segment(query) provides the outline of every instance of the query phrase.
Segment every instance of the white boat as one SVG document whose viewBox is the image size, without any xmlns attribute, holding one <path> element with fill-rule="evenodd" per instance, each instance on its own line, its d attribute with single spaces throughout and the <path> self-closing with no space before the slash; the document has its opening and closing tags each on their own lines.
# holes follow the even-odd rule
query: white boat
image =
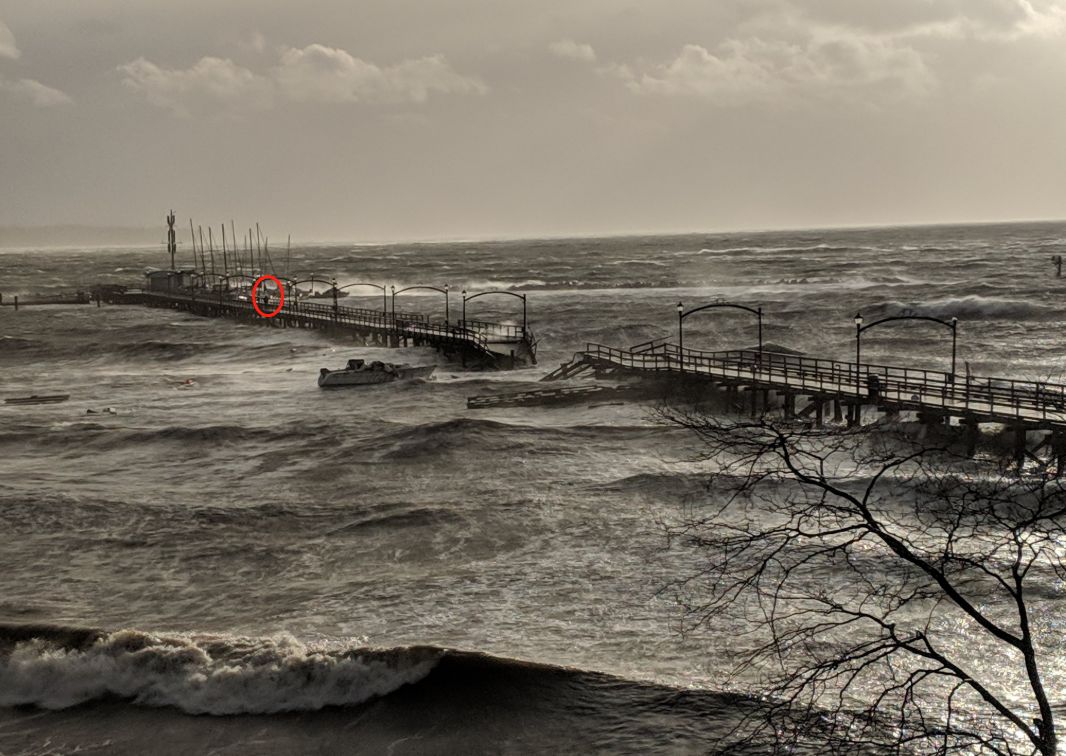
<svg viewBox="0 0 1066 756">
<path fill-rule="evenodd" d="M 394 364 L 375 361 L 368 364 L 362 359 L 351 359 L 344 369 L 337 370 L 321 369 L 317 384 L 322 388 L 349 386 L 369 385 L 420 378 L 427 378 L 434 372 L 436 365 L 414 366 L 403 364 Z"/>
</svg>

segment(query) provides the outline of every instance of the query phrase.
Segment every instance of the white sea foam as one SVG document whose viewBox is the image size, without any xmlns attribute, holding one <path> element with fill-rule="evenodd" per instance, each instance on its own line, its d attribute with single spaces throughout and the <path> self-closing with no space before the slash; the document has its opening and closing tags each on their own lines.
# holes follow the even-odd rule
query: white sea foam
<svg viewBox="0 0 1066 756">
<path fill-rule="evenodd" d="M 945 318 L 953 317 L 974 319 L 989 318 L 1021 318 L 1037 316 L 1048 311 L 1046 307 L 1034 302 L 1017 299 L 996 298 L 972 295 L 962 297 L 948 298 L 919 303 L 891 302 L 884 306 L 890 312 L 908 310 L 918 315 Z"/>
<path fill-rule="evenodd" d="M 188 713 L 216 715 L 313 710 L 335 705 L 352 705 L 386 694 L 425 677 L 434 667 L 443 652 L 426 648 L 379 650 L 306 644 L 291 637 L 259 638 L 160 636 L 125 630 L 104 635 L 86 647 L 74 649 L 37 639 L 20 643 L 0 662 L 0 706 L 31 704 L 50 709 L 61 709 L 112 695 L 148 706 L 172 706 Z"/>
</svg>

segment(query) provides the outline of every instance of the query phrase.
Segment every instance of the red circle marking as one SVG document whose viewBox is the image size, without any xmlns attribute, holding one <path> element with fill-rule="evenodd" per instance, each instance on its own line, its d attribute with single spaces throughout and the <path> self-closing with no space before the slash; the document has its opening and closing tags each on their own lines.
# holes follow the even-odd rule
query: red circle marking
<svg viewBox="0 0 1066 756">
<path fill-rule="evenodd" d="M 253 307 L 258 315 L 264 318 L 271 318 L 277 315 L 284 305 L 284 289 L 279 279 L 272 275 L 261 275 L 254 283 L 251 292 L 251 298 Z M 256 293 L 259 286 L 264 280 L 272 280 L 278 288 L 279 296 L 279 302 L 276 308 L 270 313 L 263 312 L 260 308 L 257 300 Z"/>
</svg>

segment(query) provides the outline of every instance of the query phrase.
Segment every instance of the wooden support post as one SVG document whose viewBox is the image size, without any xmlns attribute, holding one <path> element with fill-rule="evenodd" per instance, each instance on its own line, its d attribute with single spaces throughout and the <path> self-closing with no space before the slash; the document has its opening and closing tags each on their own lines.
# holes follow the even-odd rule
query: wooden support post
<svg viewBox="0 0 1066 756">
<path fill-rule="evenodd" d="M 843 418 L 842 416 L 841 403 L 839 398 L 833 400 L 833 418 L 835 422 L 841 422 Z"/>
<path fill-rule="evenodd" d="M 1066 434 L 1059 432 L 1054 432 L 1051 439 L 1052 457 L 1055 461 L 1056 469 L 1056 478 L 1062 477 L 1066 463 Z"/>
<path fill-rule="evenodd" d="M 820 398 L 816 398 L 815 421 L 815 426 L 819 428 L 823 426 L 824 404 Z"/>
<path fill-rule="evenodd" d="M 785 395 L 783 402 L 784 412 L 784 416 L 786 420 L 792 420 L 795 418 L 796 408 L 796 394 L 789 393 Z"/>
<path fill-rule="evenodd" d="M 976 455 L 976 448 L 980 433 L 979 424 L 976 418 L 971 416 L 964 419 L 963 426 L 967 457 L 972 458 Z"/>
<path fill-rule="evenodd" d="M 1014 461 L 1020 474 L 1024 466 L 1026 451 L 1026 428 L 1023 426 L 1019 426 L 1014 429 L 1015 436 L 1014 441 Z"/>
</svg>

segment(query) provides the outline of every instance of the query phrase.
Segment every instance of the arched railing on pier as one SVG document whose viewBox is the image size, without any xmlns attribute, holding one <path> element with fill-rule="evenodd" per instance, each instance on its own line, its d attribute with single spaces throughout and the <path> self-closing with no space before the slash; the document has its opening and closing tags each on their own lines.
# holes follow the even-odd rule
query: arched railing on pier
<svg viewBox="0 0 1066 756">
<path fill-rule="evenodd" d="M 745 305 L 725 302 L 716 302 L 695 307 L 686 311 L 682 302 L 678 302 L 676 307 L 678 315 L 678 341 L 681 369 L 684 370 L 684 344 L 683 327 L 685 319 L 694 314 L 707 310 L 719 308 L 735 309 L 751 313 L 757 317 L 758 331 L 757 359 L 761 360 L 763 349 L 763 315 L 761 306 L 756 309 Z"/>
<path fill-rule="evenodd" d="M 469 295 L 465 289 L 462 292 L 462 318 L 460 322 L 460 326 L 467 327 L 467 302 L 484 296 L 497 295 L 510 296 L 521 300 L 522 304 L 522 319 L 521 332 L 520 336 L 524 338 L 528 331 L 527 324 L 527 295 L 523 293 L 519 293 L 506 290 L 490 290 L 471 295 Z"/>
<path fill-rule="evenodd" d="M 387 316 L 389 311 L 387 293 L 387 286 L 379 284 L 364 282 L 351 283 L 339 288 L 336 287 L 336 282 L 334 278 L 333 287 L 334 306 L 337 307 L 337 296 L 339 292 L 356 287 L 371 287 L 381 291 L 383 299 L 383 308 L 382 312 L 383 316 Z"/>
<path fill-rule="evenodd" d="M 450 324 L 450 303 L 449 286 L 446 284 L 443 288 L 434 286 L 421 285 L 405 287 L 398 290 L 393 286 L 391 287 L 391 294 L 392 316 L 395 320 L 395 301 L 397 295 L 406 292 L 416 290 L 431 290 L 443 294 L 445 298 L 445 323 Z"/>
<path fill-rule="evenodd" d="M 864 325 L 864 319 L 861 313 L 857 313 L 854 319 L 856 330 L 856 389 L 861 393 L 860 375 L 861 355 L 861 337 L 864 332 L 872 328 L 888 323 L 900 321 L 927 321 L 948 328 L 951 332 L 951 367 L 948 379 L 953 383 L 956 372 L 958 319 L 954 316 L 949 320 L 928 316 L 909 314 L 904 314 L 886 317 Z"/>
</svg>

